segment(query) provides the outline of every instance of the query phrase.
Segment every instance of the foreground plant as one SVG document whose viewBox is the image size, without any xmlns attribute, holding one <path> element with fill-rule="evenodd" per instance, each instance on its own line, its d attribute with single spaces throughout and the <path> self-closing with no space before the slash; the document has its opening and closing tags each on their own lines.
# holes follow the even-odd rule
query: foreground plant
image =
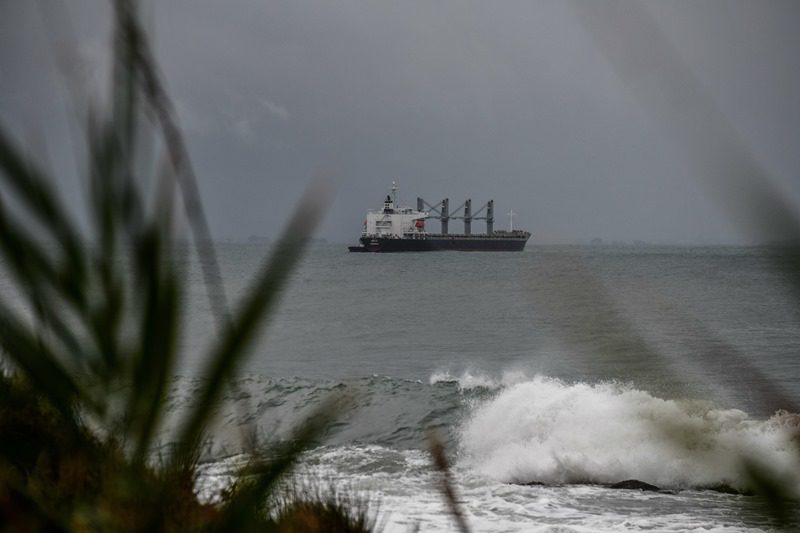
<svg viewBox="0 0 800 533">
<path fill-rule="evenodd" d="M 193 492 L 199 446 L 225 387 L 242 364 L 258 330 L 269 317 L 317 221 L 325 195 L 317 190 L 303 199 L 285 233 L 234 310 L 230 312 L 218 282 L 219 272 L 183 139 L 131 0 L 114 1 L 115 23 L 113 78 L 110 112 L 91 114 L 87 141 L 90 232 L 84 232 L 53 190 L 54 180 L 0 127 L 0 255 L 23 305 L 0 301 L 0 342 L 4 372 L 0 376 L 0 530 L 169 530 L 282 528 L 281 523 L 265 515 L 261 505 L 307 446 L 321 435 L 337 406 L 329 405 L 297 427 L 291 441 L 274 448 L 260 470 L 249 472 L 246 488 L 230 492 L 222 505 L 201 504 Z M 179 355 L 178 341 L 186 311 L 180 255 L 188 251 L 173 246 L 177 202 L 183 202 L 219 327 L 202 366 L 203 385 L 179 428 L 172 452 L 155 462 L 153 454 L 165 415 L 165 399 Z M 156 142 L 163 155 L 158 165 L 145 165 L 137 148 L 145 138 Z M 158 167 L 149 174 L 141 169 Z"/>
</svg>

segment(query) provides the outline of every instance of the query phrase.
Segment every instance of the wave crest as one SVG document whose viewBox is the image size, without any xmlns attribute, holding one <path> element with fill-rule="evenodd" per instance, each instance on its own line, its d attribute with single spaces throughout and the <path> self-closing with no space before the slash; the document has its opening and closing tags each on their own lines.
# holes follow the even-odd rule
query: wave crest
<svg viewBox="0 0 800 533">
<path fill-rule="evenodd" d="M 493 377 L 486 373 L 469 370 L 465 370 L 459 375 L 454 375 L 447 371 L 434 372 L 429 379 L 429 385 L 435 385 L 441 383 L 455 383 L 460 390 L 488 389 L 493 390 L 499 389 L 526 381 L 528 379 L 523 372 L 511 371 L 506 371 L 499 377 Z"/>
<path fill-rule="evenodd" d="M 590 384 L 582 383 L 568 384 L 538 375 L 532 379 L 505 387 L 497 395 L 474 410 L 460 432 L 462 459 L 469 466 L 497 480 L 510 482 L 577 483 L 612 483 L 632 478 L 669 488 L 698 488 L 725 484 L 740 490 L 748 490 L 747 476 L 742 471 L 743 458 L 751 458 L 777 472 L 798 472 L 797 451 L 792 440 L 799 433 L 800 417 L 786 412 L 777 413 L 767 420 L 754 420 L 741 410 L 717 408 L 709 402 L 665 400 L 629 386 L 612 383 Z"/>
</svg>

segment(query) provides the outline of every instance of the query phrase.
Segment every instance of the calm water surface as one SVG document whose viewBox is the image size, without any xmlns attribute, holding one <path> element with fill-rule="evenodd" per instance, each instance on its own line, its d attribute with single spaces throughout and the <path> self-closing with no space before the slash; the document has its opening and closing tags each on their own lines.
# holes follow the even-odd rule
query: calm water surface
<svg viewBox="0 0 800 533">
<path fill-rule="evenodd" d="M 293 279 L 248 369 L 267 376 L 337 379 L 377 375 L 426 381 L 435 373 L 461 374 L 467 371 L 498 377 L 511 370 L 574 381 L 627 380 L 647 389 L 672 396 L 692 391 L 707 399 L 723 400 L 728 407 L 761 408 L 750 395 L 750 364 L 799 399 L 795 384 L 800 373 L 797 355 L 800 344 L 800 309 L 760 248 L 600 247 L 530 247 L 522 253 L 349 254 L 343 245 L 315 246 Z M 247 291 L 247 284 L 268 250 L 261 246 L 221 245 L 219 249 L 226 291 L 233 301 Z M 190 271 L 192 315 L 186 337 L 187 373 L 215 330 L 198 271 Z"/>
</svg>

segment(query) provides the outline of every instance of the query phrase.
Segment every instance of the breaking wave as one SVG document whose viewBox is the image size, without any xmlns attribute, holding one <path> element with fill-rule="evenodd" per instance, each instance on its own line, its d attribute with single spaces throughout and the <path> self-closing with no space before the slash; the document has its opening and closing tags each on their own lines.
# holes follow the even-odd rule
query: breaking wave
<svg viewBox="0 0 800 533">
<path fill-rule="evenodd" d="M 456 376 L 447 371 L 434 372 L 429 379 L 429 384 L 433 386 L 439 384 L 455 384 L 459 390 L 466 391 L 481 389 L 494 390 L 523 382 L 529 379 L 525 373 L 517 371 L 506 371 L 498 378 L 479 371 L 467 370 Z"/>
<path fill-rule="evenodd" d="M 798 472 L 797 451 L 792 441 L 800 427 L 800 416 L 780 411 L 767 420 L 754 420 L 741 410 L 719 408 L 709 402 L 664 400 L 631 386 L 614 383 L 565 383 L 555 379 L 539 376 L 508 385 L 472 410 L 462 425 L 459 436 L 461 452 L 460 465 L 502 482 L 559 484 L 564 483 L 613 483 L 627 479 L 636 479 L 665 488 L 697 488 L 727 485 L 738 490 L 748 490 L 747 476 L 743 474 L 743 459 L 748 458 L 778 473 Z"/>
<path fill-rule="evenodd" d="M 708 401 L 663 399 L 630 384 L 567 382 L 539 375 L 531 377 L 515 371 L 494 375 L 467 370 L 461 374 L 435 373 L 426 382 L 377 376 L 341 381 L 292 378 L 275 380 L 256 376 L 241 378 L 227 396 L 212 430 L 213 438 L 204 459 L 212 460 L 241 452 L 240 438 L 245 430 L 253 432 L 264 442 L 289 436 L 291 428 L 334 392 L 343 392 L 353 399 L 353 409 L 338 416 L 325 441 L 330 446 L 380 446 L 393 450 L 426 450 L 429 430 L 435 431 L 456 454 L 454 467 L 466 475 L 474 475 L 500 483 L 609 484 L 633 478 L 660 487 L 673 489 L 727 487 L 742 491 L 750 489 L 742 461 L 752 460 L 777 473 L 796 476 L 800 469 L 795 439 L 800 433 L 800 415 L 780 411 L 767 419 L 757 419 L 738 409 L 724 409 Z M 171 397 L 171 415 L 176 419 L 194 402 L 197 380 L 177 381 Z M 800 478 L 789 481 L 800 489 Z"/>
</svg>

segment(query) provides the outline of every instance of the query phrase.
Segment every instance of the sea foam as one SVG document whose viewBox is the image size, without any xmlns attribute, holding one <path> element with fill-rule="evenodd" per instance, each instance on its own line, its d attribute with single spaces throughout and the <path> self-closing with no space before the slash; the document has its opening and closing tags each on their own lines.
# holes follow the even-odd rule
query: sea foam
<svg viewBox="0 0 800 533">
<path fill-rule="evenodd" d="M 458 375 L 454 375 L 448 371 L 438 371 L 433 373 L 429 379 L 429 385 L 435 385 L 441 383 L 455 383 L 460 390 L 487 389 L 493 390 L 498 389 L 523 382 L 528 379 L 524 372 L 516 371 L 506 371 L 499 377 L 495 377 L 483 372 L 471 370 L 465 370 Z"/>
<path fill-rule="evenodd" d="M 780 411 L 767 420 L 754 420 L 741 410 L 719 408 L 708 402 L 664 400 L 630 386 L 611 383 L 590 384 L 582 383 L 568 384 L 554 379 L 538 376 L 526 381 L 507 386 L 494 397 L 474 409 L 460 430 L 461 464 L 503 482 L 580 483 L 611 483 L 633 478 L 667 488 L 701 488 L 725 484 L 742 491 L 750 488 L 742 467 L 744 458 L 755 460 L 783 476 L 799 471 L 798 453 L 792 441 L 800 426 L 799 416 Z M 789 484 L 800 487 L 796 474 Z"/>
</svg>

